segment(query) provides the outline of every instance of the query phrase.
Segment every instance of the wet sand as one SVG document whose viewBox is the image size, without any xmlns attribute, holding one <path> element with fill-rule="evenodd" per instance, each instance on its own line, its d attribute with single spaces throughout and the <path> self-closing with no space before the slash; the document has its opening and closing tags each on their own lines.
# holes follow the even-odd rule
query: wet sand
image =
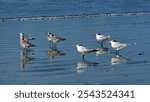
<svg viewBox="0 0 150 102">
<path fill-rule="evenodd" d="M 144 15 L 133 15 L 103 16 L 77 17 L 61 19 L 54 19 L 34 21 L 12 21 L 0 22 L 0 62 L 0 84 L 22 85 L 27 84 L 29 85 L 34 84 L 43 84 L 47 85 L 56 84 L 66 85 L 75 84 L 96 85 L 94 84 L 103 85 L 123 85 L 130 84 L 128 85 L 144 84 L 142 85 L 150 84 L 149 74 L 150 70 L 150 56 L 149 52 L 150 48 L 150 44 L 149 40 L 150 36 L 150 23 L 149 14 Z M 85 57 L 85 60 L 82 60 L 82 55 L 77 52 L 74 46 L 75 44 L 80 43 L 90 48 L 100 48 L 100 44 L 96 41 L 95 36 L 96 33 L 102 33 L 106 35 L 111 35 L 113 39 L 130 44 L 130 46 L 120 51 L 120 55 L 116 57 L 114 48 L 113 50 L 108 42 L 104 43 L 104 47 L 109 50 L 101 50 L 100 52 L 87 54 Z M 16 35 L 21 32 L 25 32 L 24 33 L 36 38 L 36 41 L 30 41 L 38 47 L 30 48 L 25 54 L 19 43 L 19 37 Z M 66 41 L 58 43 L 56 49 L 51 49 L 47 40 L 47 32 L 52 32 L 57 35 L 61 37 L 66 38 Z M 112 62 L 113 59 L 117 59 L 118 61 Z"/>
</svg>

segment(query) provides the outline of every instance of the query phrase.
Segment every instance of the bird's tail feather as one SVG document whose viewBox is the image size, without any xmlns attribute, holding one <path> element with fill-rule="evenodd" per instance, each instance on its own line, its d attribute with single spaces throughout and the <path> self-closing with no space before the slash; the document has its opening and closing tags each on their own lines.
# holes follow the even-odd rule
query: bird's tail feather
<svg viewBox="0 0 150 102">
<path fill-rule="evenodd" d="M 61 40 L 63 41 L 67 39 L 62 38 Z"/>
<path fill-rule="evenodd" d="M 124 44 L 125 47 L 127 47 L 131 45 L 132 44 Z"/>
<path fill-rule="evenodd" d="M 32 47 L 36 47 L 38 45 L 31 45 Z"/>
<path fill-rule="evenodd" d="M 91 49 L 90 53 L 91 52 L 95 52 L 99 50 L 94 49 Z"/>
<path fill-rule="evenodd" d="M 29 38 L 32 40 L 37 40 L 34 38 Z"/>
</svg>

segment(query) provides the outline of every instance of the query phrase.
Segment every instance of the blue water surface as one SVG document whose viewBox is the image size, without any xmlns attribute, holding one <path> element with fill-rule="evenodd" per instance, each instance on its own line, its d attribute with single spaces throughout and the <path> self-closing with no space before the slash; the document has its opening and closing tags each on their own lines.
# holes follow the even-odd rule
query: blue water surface
<svg viewBox="0 0 150 102">
<path fill-rule="evenodd" d="M 149 39 L 150 37 L 150 12 L 149 14 L 150 6 L 150 0 L 0 0 L 0 84 L 6 84 L 10 85 L 14 84 L 18 84 L 22 85 L 27 84 L 42 84 L 46 85 L 57 84 L 63 85 L 78 84 L 91 85 L 95 84 L 102 85 L 106 85 L 143 84 L 150 84 L 150 53 L 149 55 L 150 45 Z M 121 51 L 117 58 L 119 60 L 115 62 L 111 61 L 116 58 L 115 50 L 111 48 L 110 44 L 107 42 L 104 43 L 104 47 L 109 50 L 102 52 L 90 53 L 85 56 L 85 60 L 82 60 L 82 55 L 77 52 L 74 46 L 75 44 L 80 43 L 92 49 L 101 48 L 100 44 L 96 41 L 95 36 L 96 33 L 102 33 L 106 35 L 111 35 L 113 40 L 114 39 L 131 45 Z M 26 34 L 36 38 L 36 40 L 31 42 L 37 46 L 26 51 L 20 46 L 18 33 L 23 32 Z M 58 36 L 65 38 L 66 40 L 58 44 L 56 49 L 51 49 L 47 37 L 47 32 L 52 32 Z"/>
<path fill-rule="evenodd" d="M 51 16 L 70 15 L 74 15 L 87 14 L 104 13 L 123 12 L 149 12 L 150 10 L 150 1 L 148 0 L 0 0 L 0 18 L 15 17 L 21 17 L 40 16 Z"/>
</svg>

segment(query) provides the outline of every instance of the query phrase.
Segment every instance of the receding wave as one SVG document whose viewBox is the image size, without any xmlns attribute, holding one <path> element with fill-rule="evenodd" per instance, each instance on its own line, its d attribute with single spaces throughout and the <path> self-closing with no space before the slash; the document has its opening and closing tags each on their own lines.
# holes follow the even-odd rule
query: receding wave
<svg viewBox="0 0 150 102">
<path fill-rule="evenodd" d="M 0 18 L 0 22 L 11 21 L 36 21 L 51 20 L 64 19 L 79 18 L 84 18 L 93 17 L 108 16 L 131 16 L 136 15 L 134 16 L 138 15 L 136 16 L 143 15 L 149 15 L 150 13 L 150 12 L 132 12 L 130 13 L 127 12 L 123 13 L 105 13 L 101 14 L 103 13 L 95 14 L 87 14 L 73 15 L 68 15 L 54 16 L 37 16 L 31 17 L 33 16 L 29 17 L 15 17 L 9 18 L 11 17 L 7 18 Z"/>
</svg>

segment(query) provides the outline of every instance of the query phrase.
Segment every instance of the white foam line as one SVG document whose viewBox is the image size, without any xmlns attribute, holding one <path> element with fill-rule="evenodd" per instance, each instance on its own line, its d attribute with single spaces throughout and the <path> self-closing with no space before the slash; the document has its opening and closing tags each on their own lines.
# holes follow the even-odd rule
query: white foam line
<svg viewBox="0 0 150 102">
<path fill-rule="evenodd" d="M 129 16 L 138 15 L 136 16 L 145 15 L 150 15 L 150 12 L 130 12 L 132 13 L 128 12 L 124 12 L 126 13 L 106 13 L 92 14 L 87 14 L 73 15 L 69 15 L 55 16 L 44 16 L 30 17 L 18 17 L 14 18 L 16 17 L 12 18 L 14 17 L 10 18 L 0 18 L 0 22 L 11 21 L 37 21 L 50 20 L 65 19 L 81 18 L 93 17 L 108 16 Z"/>
</svg>

